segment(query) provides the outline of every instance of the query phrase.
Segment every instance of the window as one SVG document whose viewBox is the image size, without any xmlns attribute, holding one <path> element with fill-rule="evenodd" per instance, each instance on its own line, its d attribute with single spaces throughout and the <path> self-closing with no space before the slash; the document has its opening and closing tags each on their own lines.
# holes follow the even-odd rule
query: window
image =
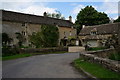
<svg viewBox="0 0 120 80">
<path fill-rule="evenodd" d="M 98 32 L 92 32 L 89 34 L 94 35 L 98 34 L 96 33 Z"/>
<path fill-rule="evenodd" d="M 22 35 L 25 35 L 25 33 L 26 32 L 22 31 Z"/>
<path fill-rule="evenodd" d="M 25 26 L 25 23 L 22 23 L 22 26 Z"/>
<path fill-rule="evenodd" d="M 64 34 L 65 36 L 65 31 Z"/>
<path fill-rule="evenodd" d="M 70 32 L 70 37 L 72 34 L 70 30 Z"/>
</svg>

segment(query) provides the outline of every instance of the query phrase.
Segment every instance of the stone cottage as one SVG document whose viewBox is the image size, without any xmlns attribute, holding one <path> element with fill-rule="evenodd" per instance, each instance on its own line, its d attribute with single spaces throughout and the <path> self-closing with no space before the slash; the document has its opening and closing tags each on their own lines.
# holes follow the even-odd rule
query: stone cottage
<svg viewBox="0 0 120 80">
<path fill-rule="evenodd" d="M 60 45 L 61 40 L 70 38 L 71 37 L 75 38 L 76 36 L 76 29 L 73 28 L 72 18 L 70 15 L 69 20 L 63 20 L 49 17 L 48 18 L 44 12 L 44 16 L 41 16 L 30 14 L 21 13 L 17 12 L 2 10 L 0 10 L 0 11 L 2 14 L 2 33 L 6 33 L 10 36 L 9 37 L 13 39 L 11 43 L 11 44 L 15 45 L 18 44 L 18 39 L 16 37 L 16 33 L 19 33 L 25 36 L 25 39 L 24 46 L 28 46 L 32 43 L 29 42 L 28 36 L 39 31 L 40 31 L 41 27 L 41 25 L 45 24 L 54 25 L 57 27 L 58 27 L 59 31 L 59 42 L 58 44 Z M 67 45 L 66 43 L 65 46 Z"/>
<path fill-rule="evenodd" d="M 91 26 L 83 26 L 83 27 L 80 33 L 79 34 L 79 39 L 80 39 L 83 46 L 88 45 L 91 47 L 101 47 L 105 45 L 105 41 L 114 34 L 115 35 L 119 34 L 118 33 L 118 28 L 120 24 L 120 23 L 108 23 L 110 24 L 106 24 Z"/>
</svg>

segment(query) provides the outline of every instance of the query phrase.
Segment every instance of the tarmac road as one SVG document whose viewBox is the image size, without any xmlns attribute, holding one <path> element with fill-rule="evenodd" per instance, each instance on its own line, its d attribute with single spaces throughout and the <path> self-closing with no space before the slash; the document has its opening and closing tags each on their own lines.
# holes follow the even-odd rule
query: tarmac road
<svg viewBox="0 0 120 80">
<path fill-rule="evenodd" d="M 2 72 L 3 70 L 2 77 L 5 78 L 85 78 L 85 76 L 84 76 L 80 73 L 73 67 L 70 64 L 73 60 L 78 58 L 79 57 L 79 53 L 65 53 L 63 54 L 54 54 L 42 55 L 38 55 L 24 58 L 14 59 L 16 60 L 3 61 L 3 63 L 2 68 L 3 66 Z"/>
</svg>

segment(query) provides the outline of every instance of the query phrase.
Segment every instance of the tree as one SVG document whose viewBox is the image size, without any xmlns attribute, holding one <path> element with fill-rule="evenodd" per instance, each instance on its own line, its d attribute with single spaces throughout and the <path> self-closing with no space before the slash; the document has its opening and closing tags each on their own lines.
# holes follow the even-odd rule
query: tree
<svg viewBox="0 0 120 80">
<path fill-rule="evenodd" d="M 41 32 L 38 32 L 30 36 L 30 39 L 31 43 L 37 47 L 53 47 L 57 46 L 59 37 L 59 32 L 57 27 L 52 25 L 42 25 L 41 28 Z"/>
<path fill-rule="evenodd" d="M 2 44 L 3 46 L 7 46 L 7 44 L 9 44 L 12 40 L 12 38 L 9 38 L 8 34 L 6 33 L 2 33 Z"/>
<path fill-rule="evenodd" d="M 100 12 L 98 12 L 98 11 L 94 9 L 95 8 L 91 6 L 87 6 L 83 9 L 80 9 L 82 10 L 78 13 L 77 17 L 77 21 L 76 19 L 75 23 L 77 26 L 76 27 L 78 31 L 80 31 L 82 29 L 82 25 L 90 26 L 102 24 L 109 23 L 110 19 L 109 21 L 109 18 L 106 13 L 102 12 L 104 13 Z M 79 32 L 78 32 L 78 33 L 79 33 Z"/>
<path fill-rule="evenodd" d="M 22 45 L 25 40 L 25 37 L 20 33 L 18 32 L 14 33 L 18 36 L 15 37 L 19 40 L 18 45 L 21 46 L 22 46 Z"/>
<path fill-rule="evenodd" d="M 51 13 L 47 13 L 47 17 L 58 18 L 56 19 L 61 19 L 65 20 L 65 16 L 64 18 L 61 13 L 59 12 L 61 11 L 56 11 L 56 13 L 52 13 L 51 15 Z"/>
<path fill-rule="evenodd" d="M 113 22 L 120 22 L 120 17 L 119 15 L 118 19 L 117 19 Z"/>
</svg>

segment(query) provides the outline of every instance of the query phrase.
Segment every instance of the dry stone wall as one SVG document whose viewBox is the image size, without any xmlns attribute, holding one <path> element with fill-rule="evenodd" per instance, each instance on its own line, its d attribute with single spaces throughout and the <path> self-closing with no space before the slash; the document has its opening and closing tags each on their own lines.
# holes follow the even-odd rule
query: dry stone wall
<svg viewBox="0 0 120 80">
<path fill-rule="evenodd" d="M 52 48 L 26 48 L 20 49 L 20 53 L 42 53 L 51 52 L 62 51 L 66 51 L 67 53 L 68 48 L 66 47 L 54 47 Z"/>
<path fill-rule="evenodd" d="M 89 52 L 81 52 L 80 54 L 80 58 L 82 58 L 87 61 L 94 63 L 100 64 L 104 67 L 110 70 L 120 73 L 120 65 L 119 61 L 117 61 L 111 60 L 107 58 L 103 58 L 96 55 L 93 55 L 95 54 L 94 51 L 92 55 L 92 53 L 89 54 Z M 98 53 L 100 54 L 102 51 L 98 52 L 95 53 L 99 54 Z M 105 52 L 107 52 L 106 50 Z"/>
</svg>

